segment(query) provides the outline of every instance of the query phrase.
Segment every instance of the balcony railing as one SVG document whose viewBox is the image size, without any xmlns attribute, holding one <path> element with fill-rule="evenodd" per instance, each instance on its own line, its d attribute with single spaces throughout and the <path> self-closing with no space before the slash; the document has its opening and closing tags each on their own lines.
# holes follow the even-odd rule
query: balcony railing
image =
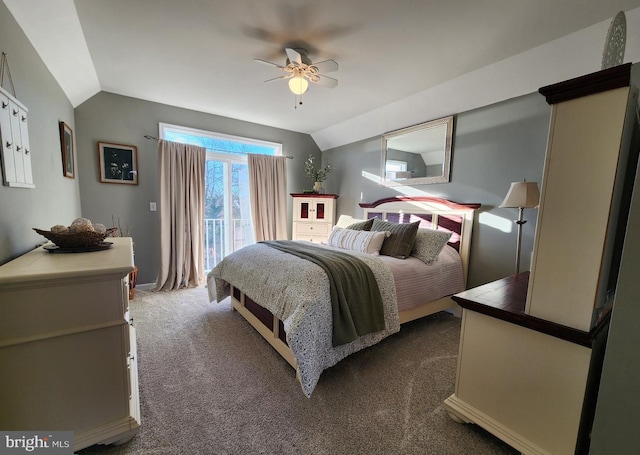
<svg viewBox="0 0 640 455">
<path fill-rule="evenodd" d="M 248 219 L 233 219 L 225 222 L 225 219 L 205 219 L 204 241 L 205 245 L 204 266 L 207 273 L 212 269 L 227 255 L 247 245 L 255 243 L 250 220 Z"/>
</svg>

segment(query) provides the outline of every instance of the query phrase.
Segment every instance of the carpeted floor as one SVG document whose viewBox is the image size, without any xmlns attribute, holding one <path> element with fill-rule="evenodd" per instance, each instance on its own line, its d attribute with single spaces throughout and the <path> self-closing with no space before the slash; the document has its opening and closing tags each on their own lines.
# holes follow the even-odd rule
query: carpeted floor
<svg viewBox="0 0 640 455">
<path fill-rule="evenodd" d="M 208 302 L 206 288 L 163 293 L 138 291 L 130 309 L 137 329 L 142 423 L 141 431 L 128 444 L 121 446 L 93 446 L 78 452 L 83 455 L 234 454 L 517 454 L 514 450 L 474 425 L 464 425 L 453 422 L 444 410 L 443 402 L 454 390 L 460 321 L 446 312 L 403 325 L 401 332 L 372 347 L 351 356 L 324 372 L 311 398 L 306 399 L 296 379 L 294 371 L 231 307 L 228 300 L 220 304 Z"/>
</svg>

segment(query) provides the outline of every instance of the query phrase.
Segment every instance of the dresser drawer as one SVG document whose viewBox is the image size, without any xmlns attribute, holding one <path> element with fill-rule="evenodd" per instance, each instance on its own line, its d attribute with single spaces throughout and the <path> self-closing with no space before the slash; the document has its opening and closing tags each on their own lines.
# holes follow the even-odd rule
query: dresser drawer
<svg viewBox="0 0 640 455">
<path fill-rule="evenodd" d="M 294 229 L 296 236 L 307 236 L 312 235 L 321 236 L 328 237 L 331 227 L 328 223 L 294 223 Z"/>
<path fill-rule="evenodd" d="M 0 346 L 26 342 L 31 340 L 42 339 L 109 326 L 121 325 L 124 320 L 123 305 L 123 292 L 120 279 L 109 281 L 83 282 L 72 284 L 27 287 L 0 292 Z"/>
</svg>

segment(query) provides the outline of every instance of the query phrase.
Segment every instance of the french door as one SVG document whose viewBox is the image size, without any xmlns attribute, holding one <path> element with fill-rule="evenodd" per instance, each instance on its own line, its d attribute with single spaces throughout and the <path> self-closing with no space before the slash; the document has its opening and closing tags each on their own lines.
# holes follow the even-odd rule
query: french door
<svg viewBox="0 0 640 455">
<path fill-rule="evenodd" d="M 205 168 L 205 189 L 204 264 L 206 274 L 228 254 L 254 242 L 253 230 L 250 210 L 247 154 L 282 155 L 282 144 L 262 141 L 217 133 L 185 127 L 159 123 L 160 137 L 166 140 L 191 144 L 207 148 L 207 162 Z"/>
<path fill-rule="evenodd" d="M 228 254 L 247 245 L 254 243 L 254 239 L 251 218 L 248 185 L 248 168 L 245 155 L 244 161 L 235 157 L 221 157 L 214 153 L 208 152 L 205 172 L 205 228 L 204 232 L 205 254 L 205 270 L 209 271 Z"/>
</svg>

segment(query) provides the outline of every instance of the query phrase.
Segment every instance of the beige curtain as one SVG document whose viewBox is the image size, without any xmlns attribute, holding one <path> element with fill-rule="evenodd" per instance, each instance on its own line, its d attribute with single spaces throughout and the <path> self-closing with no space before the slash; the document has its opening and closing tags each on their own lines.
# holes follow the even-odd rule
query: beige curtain
<svg viewBox="0 0 640 455">
<path fill-rule="evenodd" d="M 286 156 L 275 156 L 248 154 L 249 189 L 251 209 L 254 232 L 256 242 L 264 240 L 284 240 L 288 238 L 287 232 L 286 211 L 287 200 L 286 191 Z"/>
<path fill-rule="evenodd" d="M 204 218 L 204 180 L 206 157 L 206 149 L 201 147 L 160 140 L 158 145 L 160 205 L 160 262 L 156 290 L 174 290 L 184 287 L 194 287 L 204 283 L 204 242 L 203 238 Z"/>
</svg>

